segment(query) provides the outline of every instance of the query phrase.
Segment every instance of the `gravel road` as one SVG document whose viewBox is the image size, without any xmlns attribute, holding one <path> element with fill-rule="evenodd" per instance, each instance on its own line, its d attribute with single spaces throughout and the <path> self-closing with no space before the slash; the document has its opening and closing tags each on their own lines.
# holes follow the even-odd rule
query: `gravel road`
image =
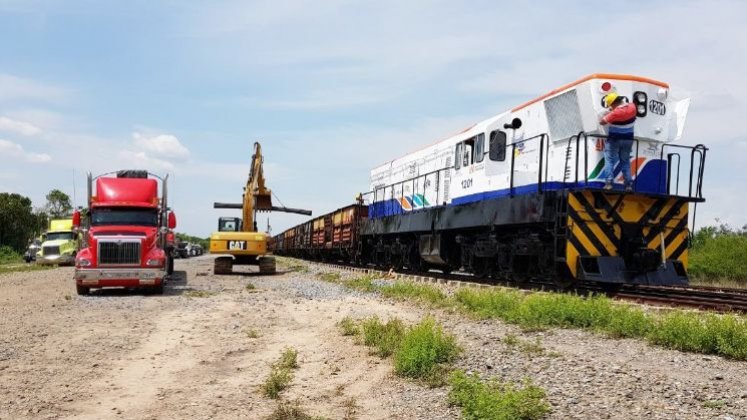
<svg viewBox="0 0 747 420">
<path fill-rule="evenodd" d="M 299 351 L 299 366 L 290 387 L 282 394 L 283 400 L 294 400 L 310 414 L 330 418 L 386 419 L 391 418 L 443 419 L 460 417 L 458 409 L 447 405 L 448 388 L 430 389 L 393 376 L 391 362 L 368 355 L 367 349 L 340 335 L 336 323 L 345 316 L 361 318 L 375 314 L 383 318 L 396 317 L 414 323 L 429 312 L 407 303 L 395 302 L 316 280 L 313 273 L 288 273 L 269 277 L 256 275 L 253 268 L 232 276 L 213 276 L 210 256 L 177 261 L 177 275 L 167 286 L 165 296 L 151 296 L 122 291 L 102 291 L 83 298 L 75 295 L 71 268 L 0 275 L 0 419 L 33 418 L 262 418 L 272 413 L 278 403 L 263 396 L 258 388 L 270 372 L 270 366 L 287 346 Z M 614 340 L 579 331 L 561 330 L 527 333 L 496 321 L 477 321 L 437 310 L 434 314 L 458 339 L 465 351 L 457 366 L 487 376 L 520 381 L 527 376 L 546 389 L 553 410 L 549 418 L 604 418 L 747 419 L 747 363 L 660 349 L 635 340 Z M 539 343 L 528 350 L 505 339 L 515 335 L 521 343 Z M 252 330 L 260 336 L 250 338 Z"/>
</svg>

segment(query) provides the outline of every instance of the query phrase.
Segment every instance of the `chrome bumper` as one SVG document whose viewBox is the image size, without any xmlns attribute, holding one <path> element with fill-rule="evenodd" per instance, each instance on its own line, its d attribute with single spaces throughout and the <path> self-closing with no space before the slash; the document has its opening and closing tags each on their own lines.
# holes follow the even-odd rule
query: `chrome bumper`
<svg viewBox="0 0 747 420">
<path fill-rule="evenodd" d="M 47 265 L 51 265 L 56 264 L 60 265 L 65 264 L 75 264 L 75 257 L 71 255 L 55 255 L 53 256 L 36 256 L 36 264 Z"/>
<path fill-rule="evenodd" d="M 136 282 L 140 285 L 155 285 L 166 276 L 166 271 L 161 269 L 118 268 L 116 269 L 87 269 L 79 268 L 75 270 L 74 278 L 80 285 L 99 285 L 99 283 L 106 283 L 120 281 L 132 281 Z"/>
</svg>

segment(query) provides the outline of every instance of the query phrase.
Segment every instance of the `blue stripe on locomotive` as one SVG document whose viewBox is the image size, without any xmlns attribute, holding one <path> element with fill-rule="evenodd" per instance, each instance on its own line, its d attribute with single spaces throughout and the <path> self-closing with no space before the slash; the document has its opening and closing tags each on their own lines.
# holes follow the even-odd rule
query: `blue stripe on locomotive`
<svg viewBox="0 0 747 420">
<path fill-rule="evenodd" d="M 667 161 L 658 159 L 652 159 L 642 168 L 635 181 L 636 192 L 650 194 L 666 194 Z M 373 218 L 403 214 L 411 212 L 403 209 L 397 198 L 370 204 L 368 212 L 369 218 Z M 511 195 L 511 188 L 487 191 L 454 198 L 449 205 L 460 205 L 502 197 L 507 197 Z M 586 182 L 546 182 L 542 184 L 543 191 L 553 191 L 565 189 L 592 188 L 603 188 L 604 181 L 592 181 Z M 535 183 L 513 187 L 513 195 L 522 195 L 536 192 L 539 186 Z M 620 173 L 619 165 L 615 172 L 615 177 Z M 405 198 L 412 203 L 410 196 Z"/>
</svg>

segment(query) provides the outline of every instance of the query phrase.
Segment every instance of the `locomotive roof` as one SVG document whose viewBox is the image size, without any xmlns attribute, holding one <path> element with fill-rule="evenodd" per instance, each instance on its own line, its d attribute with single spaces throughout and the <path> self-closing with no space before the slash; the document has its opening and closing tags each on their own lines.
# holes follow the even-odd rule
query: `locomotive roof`
<svg viewBox="0 0 747 420">
<path fill-rule="evenodd" d="M 513 108 L 509 111 L 504 112 L 476 123 L 456 133 L 404 154 L 396 158 L 388 160 L 376 166 L 378 168 L 410 154 L 423 150 L 434 145 L 450 139 L 473 131 L 480 132 L 484 131 L 484 128 L 497 119 L 503 117 L 505 114 L 515 112 L 542 100 L 572 88 L 578 85 L 594 79 L 616 80 L 629 81 L 648 83 L 665 88 L 669 88 L 668 84 L 657 80 L 644 77 L 626 74 L 602 73 L 594 73 L 562 86 Z"/>
</svg>

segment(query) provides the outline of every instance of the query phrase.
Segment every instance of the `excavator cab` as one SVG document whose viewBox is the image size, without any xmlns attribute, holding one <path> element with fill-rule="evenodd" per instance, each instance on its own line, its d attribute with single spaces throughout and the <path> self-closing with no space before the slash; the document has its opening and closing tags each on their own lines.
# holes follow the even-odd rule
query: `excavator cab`
<svg viewBox="0 0 747 420">
<path fill-rule="evenodd" d="M 218 223 L 218 232 L 237 232 L 241 231 L 242 227 L 242 222 L 241 218 L 235 217 L 220 217 Z"/>
</svg>

